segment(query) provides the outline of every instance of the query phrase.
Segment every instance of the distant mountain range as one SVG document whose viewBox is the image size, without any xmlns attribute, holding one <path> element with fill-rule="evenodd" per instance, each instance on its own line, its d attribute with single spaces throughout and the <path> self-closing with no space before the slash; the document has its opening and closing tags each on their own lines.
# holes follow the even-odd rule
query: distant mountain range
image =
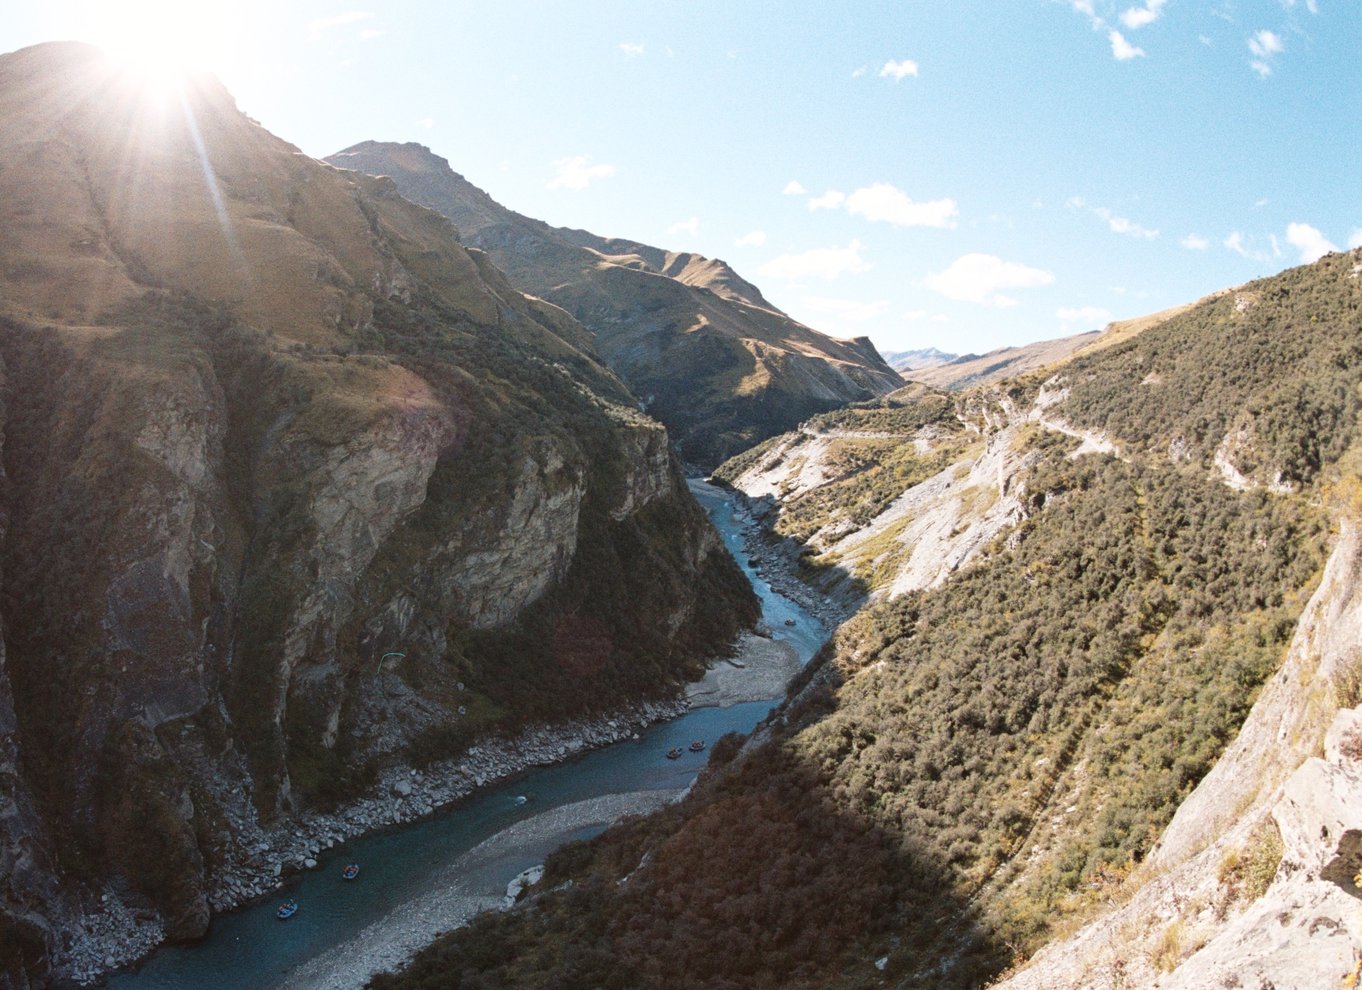
<svg viewBox="0 0 1362 990">
<path fill-rule="evenodd" d="M 452 219 L 465 244 L 484 249 L 517 287 L 559 305 L 594 333 L 596 349 L 641 399 L 647 411 L 663 422 L 686 460 L 708 467 L 816 413 L 891 392 L 903 383 L 866 338 L 836 340 L 797 322 L 768 302 L 757 288 L 721 261 L 547 224 L 509 210 L 452 170 L 448 162 L 422 145 L 365 141 L 325 159 L 335 166 L 390 177 L 401 194 Z"/>
<path fill-rule="evenodd" d="M 890 366 L 901 373 L 909 371 L 934 367 L 956 360 L 960 355 L 948 353 L 935 348 L 921 349 L 897 352 L 885 352 L 883 356 Z"/>
</svg>

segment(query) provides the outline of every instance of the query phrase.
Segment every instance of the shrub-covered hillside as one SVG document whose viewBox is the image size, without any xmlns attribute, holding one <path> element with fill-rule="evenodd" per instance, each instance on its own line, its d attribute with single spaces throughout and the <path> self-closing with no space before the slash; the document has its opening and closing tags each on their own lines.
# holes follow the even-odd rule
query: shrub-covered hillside
<svg viewBox="0 0 1362 990">
<path fill-rule="evenodd" d="M 994 414 L 970 419 L 986 432 L 1033 420 L 1014 440 L 1026 453 L 1010 483 L 1025 505 L 1023 519 L 942 585 L 874 603 L 847 623 L 813 664 L 758 742 L 713 771 L 677 809 L 559 853 L 550 863 L 549 890 L 520 910 L 440 940 L 403 975 L 376 980 L 377 987 L 588 986 L 653 987 L 978 987 L 1104 901 L 1150 850 L 1173 813 L 1235 735 L 1261 684 L 1278 666 L 1326 555 L 1338 457 L 1356 443 L 1362 333 L 1357 257 L 1333 256 L 1242 290 L 1198 306 L 1118 346 L 997 394 Z M 1096 452 L 1062 431 L 1108 434 L 1118 453 Z M 1214 457 L 1228 435 L 1235 452 L 1230 473 Z M 976 412 L 988 395 L 962 398 Z"/>
</svg>

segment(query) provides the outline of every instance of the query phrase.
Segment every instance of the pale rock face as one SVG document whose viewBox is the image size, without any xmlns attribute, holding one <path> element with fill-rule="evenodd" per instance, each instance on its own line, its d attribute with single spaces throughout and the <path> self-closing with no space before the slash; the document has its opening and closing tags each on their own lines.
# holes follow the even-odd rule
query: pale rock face
<svg viewBox="0 0 1362 990">
<path fill-rule="evenodd" d="M 633 514 L 671 489 L 672 481 L 670 466 L 670 452 L 666 430 L 659 424 L 651 421 L 632 430 L 624 441 L 624 448 L 627 452 L 633 469 L 628 472 L 615 505 L 610 514 L 612 519 L 619 521 Z"/>
<path fill-rule="evenodd" d="M 477 628 L 493 628 L 504 624 L 535 600 L 564 575 L 575 553 L 580 509 L 585 487 L 580 468 L 567 464 L 557 451 L 549 449 L 522 461 L 511 501 L 493 524 L 493 535 L 473 549 L 466 546 L 446 578 L 460 594 L 462 608 L 470 623 Z"/>
</svg>

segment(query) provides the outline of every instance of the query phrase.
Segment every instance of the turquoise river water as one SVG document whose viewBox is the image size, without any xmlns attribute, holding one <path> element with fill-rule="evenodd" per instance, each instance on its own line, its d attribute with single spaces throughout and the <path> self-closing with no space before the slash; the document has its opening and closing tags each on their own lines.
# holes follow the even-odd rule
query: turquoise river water
<svg viewBox="0 0 1362 990">
<path fill-rule="evenodd" d="M 194 944 L 161 948 L 134 970 L 111 975 L 106 985 L 117 990 L 260 990 L 271 987 L 334 986 L 309 977 L 330 954 L 364 952 L 363 940 L 376 930 L 403 924 L 403 913 L 441 894 L 437 885 L 448 885 L 461 857 L 514 826 L 565 805 L 609 795 L 682 789 L 692 781 L 708 754 L 687 752 L 676 762 L 665 759 L 665 751 L 697 739 L 713 740 L 729 731 L 749 732 L 771 709 L 773 701 L 695 710 L 673 721 L 656 725 L 632 739 L 553 766 L 531 770 L 450 806 L 424 821 L 351 841 L 319 856 L 319 869 L 294 876 L 271 899 L 214 918 L 207 936 Z M 728 495 L 699 481 L 691 486 L 762 600 L 765 620 L 777 638 L 791 642 L 806 663 L 827 638 L 827 631 L 817 619 L 775 591 L 749 567 L 742 545 L 744 528 Z M 481 881 L 503 886 L 523 870 L 542 861 L 555 843 L 599 833 L 600 824 L 564 834 L 560 830 L 549 845 L 531 838 L 504 842 L 495 856 L 480 864 Z M 291 896 L 301 904 L 297 915 L 283 924 L 273 916 L 278 902 Z M 348 883 L 339 878 L 343 864 L 354 861 L 363 865 L 359 879 Z"/>
</svg>

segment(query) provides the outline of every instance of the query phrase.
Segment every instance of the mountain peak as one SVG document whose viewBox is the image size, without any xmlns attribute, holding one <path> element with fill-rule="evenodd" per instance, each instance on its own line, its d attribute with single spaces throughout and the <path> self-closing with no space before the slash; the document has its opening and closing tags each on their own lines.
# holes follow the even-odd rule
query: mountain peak
<svg viewBox="0 0 1362 990">
<path fill-rule="evenodd" d="M 669 430 L 690 461 L 708 466 L 815 413 L 889 392 L 903 383 L 867 340 L 850 342 L 833 339 L 789 318 L 723 261 L 578 229 L 557 228 L 507 209 L 447 166 L 447 161 L 418 146 L 365 141 L 327 159 L 333 165 L 394 177 L 403 195 L 450 218 L 468 243 L 486 250 L 517 287 L 561 306 L 594 332 L 599 352 Z"/>
</svg>

